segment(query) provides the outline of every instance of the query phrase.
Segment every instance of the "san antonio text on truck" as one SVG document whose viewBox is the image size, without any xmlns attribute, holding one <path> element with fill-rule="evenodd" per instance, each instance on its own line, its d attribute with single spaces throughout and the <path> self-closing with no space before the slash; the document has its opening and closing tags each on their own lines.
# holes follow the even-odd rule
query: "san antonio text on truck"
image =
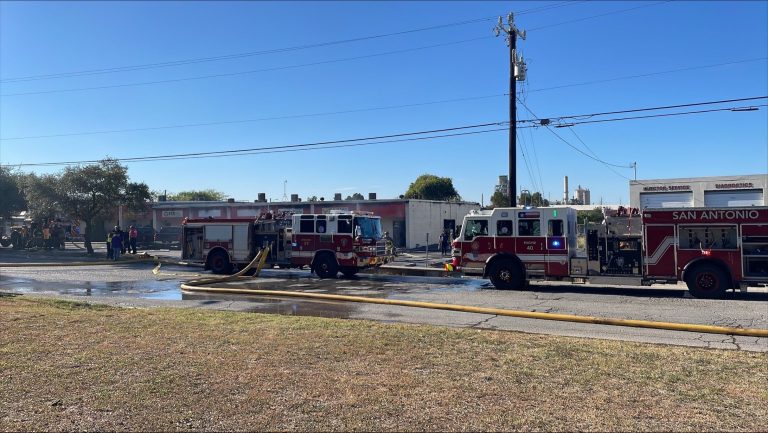
<svg viewBox="0 0 768 433">
<path fill-rule="evenodd" d="M 580 246 L 576 230 L 576 210 L 568 207 L 546 207 L 542 208 L 502 208 L 471 213 L 464 218 L 460 233 L 452 245 L 453 266 L 467 273 L 474 273 L 490 279 L 497 289 L 521 289 L 529 279 L 564 280 L 605 284 L 644 285 L 684 281 L 693 297 L 721 298 L 727 290 L 768 284 L 768 207 L 652 209 L 606 212 L 603 223 L 587 224 L 585 238 Z"/>
<path fill-rule="evenodd" d="M 235 268 L 244 266 L 251 262 L 261 248 L 272 245 L 265 264 L 288 268 L 300 268 L 306 265 L 321 278 L 333 278 L 340 272 L 347 276 L 352 276 L 362 269 L 378 266 L 391 260 L 386 251 L 386 242 L 382 238 L 380 217 L 365 212 L 333 212 L 329 214 L 299 214 L 275 218 L 269 213 L 257 218 L 219 219 L 210 218 L 186 219 L 182 224 L 182 259 L 203 264 L 214 273 L 220 274 L 231 273 Z"/>
</svg>

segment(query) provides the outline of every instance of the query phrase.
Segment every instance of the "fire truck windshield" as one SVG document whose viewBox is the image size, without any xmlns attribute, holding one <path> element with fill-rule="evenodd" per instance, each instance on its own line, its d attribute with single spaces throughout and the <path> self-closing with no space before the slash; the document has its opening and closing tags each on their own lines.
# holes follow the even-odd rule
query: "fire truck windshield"
<svg viewBox="0 0 768 433">
<path fill-rule="evenodd" d="M 380 218 L 360 217 L 354 217 L 355 235 L 361 236 L 364 238 L 380 239 L 382 235 L 381 223 Z"/>
</svg>

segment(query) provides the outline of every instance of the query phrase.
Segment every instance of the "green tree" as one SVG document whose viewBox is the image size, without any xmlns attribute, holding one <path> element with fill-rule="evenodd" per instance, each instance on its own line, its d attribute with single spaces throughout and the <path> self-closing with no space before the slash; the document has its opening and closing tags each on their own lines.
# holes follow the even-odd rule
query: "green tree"
<svg viewBox="0 0 768 433">
<path fill-rule="evenodd" d="M 224 201 L 227 196 L 223 193 L 210 188 L 205 190 L 194 190 L 184 191 L 174 194 L 168 195 L 168 200 L 173 201 Z"/>
<path fill-rule="evenodd" d="M 360 193 L 355 193 L 350 196 L 347 196 L 345 200 L 364 200 L 364 196 Z"/>
<path fill-rule="evenodd" d="M 440 177 L 429 174 L 423 174 L 416 179 L 409 187 L 403 198 L 410 199 L 439 200 L 439 201 L 460 200 L 461 198 L 452 183 L 452 179 L 447 177 Z"/>
<path fill-rule="evenodd" d="M 578 223 L 582 223 L 586 220 L 593 223 L 599 223 L 603 221 L 603 213 L 601 207 L 597 207 L 592 210 L 577 211 L 577 217 Z"/>
<path fill-rule="evenodd" d="M 20 176 L 24 185 L 24 191 L 29 213 L 35 219 L 51 219 L 57 216 L 61 212 L 59 176 L 55 175 L 37 175 L 31 173 Z"/>
<path fill-rule="evenodd" d="M 6 167 L 0 167 L 0 198 L 0 217 L 9 218 L 12 214 L 26 209 L 26 201 L 20 183 L 20 176 L 14 175 L 10 169 Z"/>
<path fill-rule="evenodd" d="M 519 200 L 518 205 L 523 206 L 546 207 L 550 205 L 548 200 L 544 199 L 539 191 L 532 194 L 530 192 L 522 191 Z"/>
<path fill-rule="evenodd" d="M 123 205 L 130 211 L 138 212 L 145 209 L 150 198 L 149 188 L 144 183 L 129 183 L 127 173 L 127 168 L 119 164 L 117 160 L 105 159 L 98 164 L 66 168 L 59 179 L 58 186 L 60 205 L 64 213 L 85 222 L 86 226 L 84 235 L 85 245 L 89 254 L 93 254 L 93 249 L 91 241 L 96 221 L 110 217 L 115 212 L 119 205 Z"/>
<path fill-rule="evenodd" d="M 491 198 L 491 208 L 502 207 L 508 207 L 510 203 L 509 202 L 509 197 L 501 191 L 495 191 Z"/>
</svg>

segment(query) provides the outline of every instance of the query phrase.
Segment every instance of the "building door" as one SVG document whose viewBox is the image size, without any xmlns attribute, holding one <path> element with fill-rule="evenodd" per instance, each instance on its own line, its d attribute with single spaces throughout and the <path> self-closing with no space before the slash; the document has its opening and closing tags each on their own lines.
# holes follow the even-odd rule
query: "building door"
<svg viewBox="0 0 768 433">
<path fill-rule="evenodd" d="M 406 231 L 405 220 L 401 220 L 395 219 L 393 222 L 393 231 L 392 236 L 394 244 L 397 248 L 402 248 L 406 246 Z"/>
<path fill-rule="evenodd" d="M 443 222 L 443 230 L 448 232 L 451 236 L 451 240 L 454 239 L 456 234 L 455 231 L 456 224 L 454 219 L 444 219 Z"/>
<path fill-rule="evenodd" d="M 764 206 L 764 200 L 763 191 L 759 189 L 754 190 L 720 191 L 705 191 L 704 194 L 705 207 L 728 207 L 751 206 Z"/>
<path fill-rule="evenodd" d="M 689 192 L 640 193 L 640 206 L 642 209 L 651 208 L 669 208 L 690 207 L 694 207 L 693 198 L 693 193 L 689 191 Z"/>
</svg>

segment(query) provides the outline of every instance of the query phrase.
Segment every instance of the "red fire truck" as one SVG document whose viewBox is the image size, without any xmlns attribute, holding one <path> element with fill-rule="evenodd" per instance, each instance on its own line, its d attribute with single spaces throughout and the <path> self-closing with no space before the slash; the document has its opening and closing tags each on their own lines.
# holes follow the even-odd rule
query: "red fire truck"
<svg viewBox="0 0 768 433">
<path fill-rule="evenodd" d="M 568 207 L 546 207 L 542 208 L 497 208 L 490 211 L 474 211 L 465 217 L 458 237 L 453 243 L 453 267 L 466 273 L 475 273 L 490 279 L 497 289 L 521 289 L 530 279 L 563 280 L 585 283 L 646 285 L 684 281 L 693 297 L 721 298 L 727 290 L 768 284 L 768 207 L 653 209 L 606 212 L 602 224 L 588 224 L 580 243 L 576 229 L 576 210 Z"/>
<path fill-rule="evenodd" d="M 256 218 L 220 219 L 209 218 L 187 219 L 182 223 L 182 259 L 203 264 L 214 273 L 220 274 L 231 273 L 235 268 L 249 264 L 261 248 L 272 245 L 266 264 L 289 268 L 300 268 L 306 265 L 321 278 L 334 278 L 340 271 L 346 276 L 352 276 L 362 269 L 380 265 L 389 261 L 382 236 L 380 217 L 360 212 L 346 212 L 342 213 L 289 215 L 283 218 L 274 218 L 269 214 Z"/>
</svg>

